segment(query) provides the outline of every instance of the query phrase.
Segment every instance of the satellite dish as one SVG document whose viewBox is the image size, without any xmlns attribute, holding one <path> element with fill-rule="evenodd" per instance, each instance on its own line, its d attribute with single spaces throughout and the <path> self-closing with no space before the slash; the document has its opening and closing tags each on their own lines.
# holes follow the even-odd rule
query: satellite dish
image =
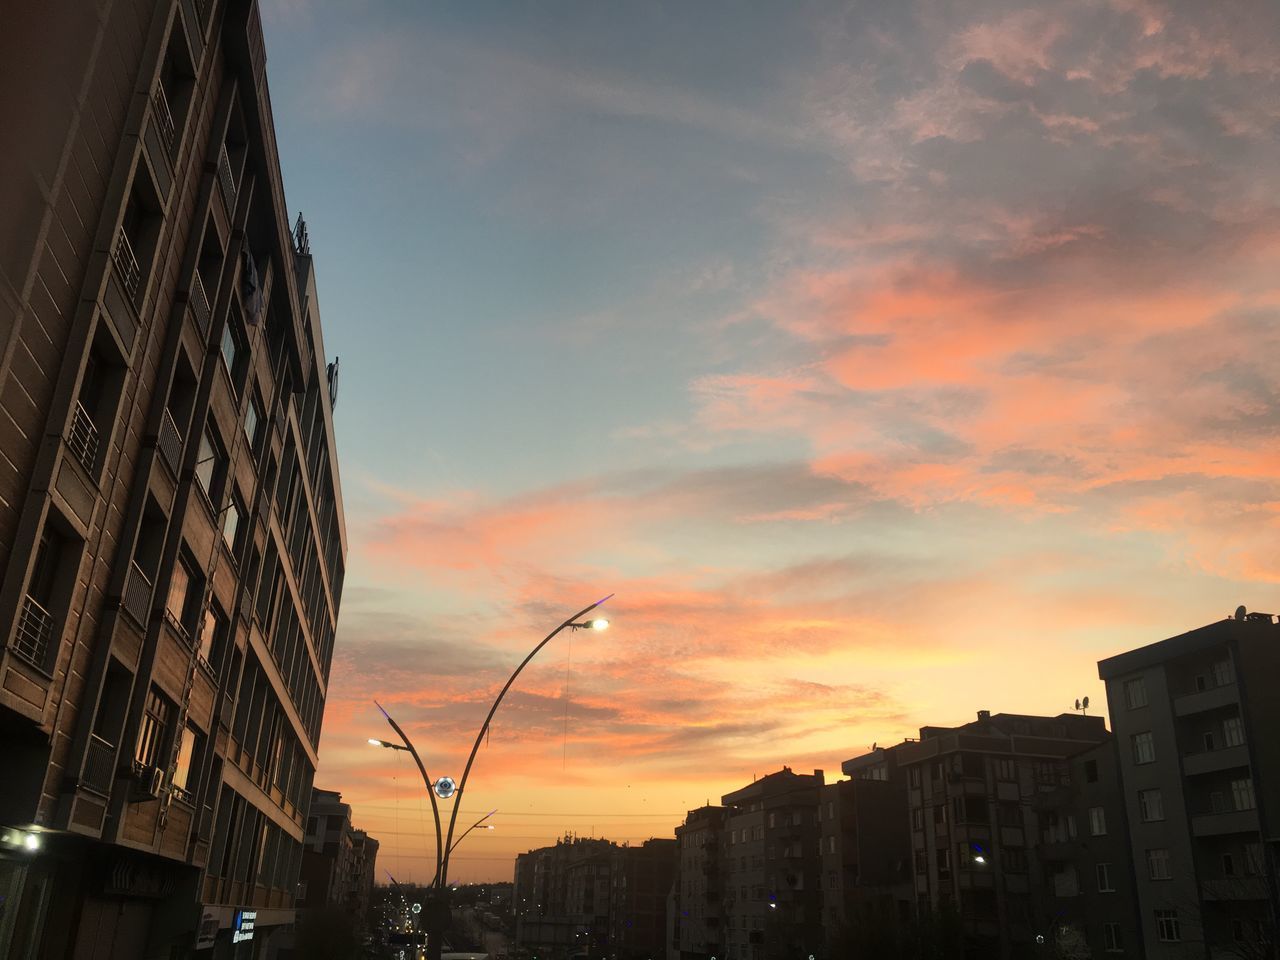
<svg viewBox="0 0 1280 960">
<path fill-rule="evenodd" d="M 1081 700 L 1077 698 L 1075 701 L 1075 709 L 1080 711 L 1081 707 Z"/>
<path fill-rule="evenodd" d="M 1090 701 L 1088 695 L 1082 699 L 1082 705 L 1084 709 L 1088 709 Z"/>
<path fill-rule="evenodd" d="M 1237 620 L 1242 621 L 1246 619 L 1247 613 L 1246 607 L 1243 605 L 1239 605 L 1236 609 L 1234 617 Z"/>
</svg>

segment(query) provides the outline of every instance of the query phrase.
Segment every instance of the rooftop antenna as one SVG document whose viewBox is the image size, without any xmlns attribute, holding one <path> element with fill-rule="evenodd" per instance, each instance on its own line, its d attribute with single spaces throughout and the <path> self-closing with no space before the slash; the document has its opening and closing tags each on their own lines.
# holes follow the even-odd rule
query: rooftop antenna
<svg viewBox="0 0 1280 960">
<path fill-rule="evenodd" d="M 1241 605 L 1236 608 L 1234 616 L 1237 621 L 1242 621 L 1246 619 L 1247 615 L 1247 610 L 1245 605 Z"/>
<path fill-rule="evenodd" d="M 1075 704 L 1075 709 L 1081 711 L 1083 715 L 1087 716 L 1087 712 L 1090 702 L 1089 697 L 1087 695 L 1081 699 L 1076 699 Z"/>
</svg>

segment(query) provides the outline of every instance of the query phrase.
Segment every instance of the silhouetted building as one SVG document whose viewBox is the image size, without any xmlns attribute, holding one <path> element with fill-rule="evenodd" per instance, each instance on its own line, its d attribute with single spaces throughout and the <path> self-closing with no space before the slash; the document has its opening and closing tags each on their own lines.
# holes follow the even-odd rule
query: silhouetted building
<svg viewBox="0 0 1280 960">
<path fill-rule="evenodd" d="M 566 837 L 554 845 L 518 855 L 516 859 L 514 889 L 516 897 L 516 945 L 523 949 L 546 951 L 558 955 L 600 946 L 608 938 L 609 858 L 616 845 L 605 839 Z"/>
<path fill-rule="evenodd" d="M 911 868 L 911 839 L 908 825 L 906 773 L 897 766 L 897 748 L 873 748 L 869 753 L 844 761 L 842 771 L 852 779 L 823 786 L 818 807 L 820 864 L 823 899 L 823 924 L 826 935 L 827 956 L 837 957 L 849 942 L 872 944 L 911 921 L 916 907 Z"/>
<path fill-rule="evenodd" d="M 722 802 L 729 810 L 724 830 L 727 835 L 721 874 L 724 884 L 722 901 L 725 915 L 724 945 L 734 955 L 760 960 L 778 960 L 822 952 L 825 940 L 821 917 L 821 895 L 817 808 L 824 777 L 820 770 L 810 775 L 796 774 L 786 767 L 722 797 Z"/>
<path fill-rule="evenodd" d="M 1044 905 L 1048 898 L 1064 902 L 1078 895 L 1079 883 L 1074 862 L 1050 848 L 1059 843 L 1069 847 L 1074 828 L 1070 810 L 1045 808 L 1042 797 L 1072 783 L 1071 759 L 1108 739 L 1102 718 L 1065 714 L 1054 717 L 980 713 L 976 721 L 956 728 L 922 727 L 919 739 L 895 746 L 898 766 L 906 772 L 916 894 L 921 915 L 958 914 L 969 949 L 982 957 L 1009 958 L 1027 950 L 1040 936 L 1050 943 L 1055 935 L 1045 928 Z M 1058 924 L 1076 919 L 1058 914 Z"/>
<path fill-rule="evenodd" d="M 685 822 L 675 829 L 678 852 L 678 865 L 671 901 L 672 907 L 671 940 L 668 955 L 671 960 L 703 960 L 722 953 L 723 922 L 724 864 L 723 848 L 725 840 L 724 828 L 729 812 L 725 807 L 707 805 L 688 812 Z"/>
<path fill-rule="evenodd" d="M 310 910 L 337 908 L 348 914 L 359 928 L 366 927 L 376 865 L 377 841 L 352 826 L 350 806 L 342 801 L 338 791 L 313 789 L 307 823 L 299 892 L 298 907 Z"/>
<path fill-rule="evenodd" d="M 1252 958 L 1276 955 L 1277 861 L 1280 830 L 1280 698 L 1275 691 L 1280 672 L 1280 626 L 1268 614 L 1244 614 L 1100 661 L 1098 674 L 1106 683 L 1109 708 L 1117 743 L 1146 956 L 1152 960 L 1190 955 Z"/>
<path fill-rule="evenodd" d="M 613 850 L 610 858 L 608 924 L 606 954 L 619 960 L 661 960 L 666 954 L 665 936 L 667 899 L 675 873 L 677 857 L 677 841 L 673 839 L 649 839 L 639 846 L 623 846 Z"/>
<path fill-rule="evenodd" d="M 292 923 L 307 801 L 315 766 L 346 548 L 325 358 L 312 266 L 303 231 L 290 232 L 276 151 L 258 9 L 250 0 L 108 0 L 92 4 L 15 4 L 6 9 L 0 39 L 0 212 L 0 735 L 6 772 L 0 787 L 0 955 L 170 958 L 208 947 L 275 956 L 279 931 Z"/>
</svg>

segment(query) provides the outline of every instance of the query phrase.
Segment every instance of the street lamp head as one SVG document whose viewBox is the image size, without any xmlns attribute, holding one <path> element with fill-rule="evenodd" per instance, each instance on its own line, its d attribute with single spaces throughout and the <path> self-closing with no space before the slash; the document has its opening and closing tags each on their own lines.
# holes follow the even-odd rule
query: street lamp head
<svg viewBox="0 0 1280 960">
<path fill-rule="evenodd" d="M 610 623 L 609 619 L 603 618 L 596 618 L 589 621 L 590 628 L 598 631 L 607 629 Z"/>
<path fill-rule="evenodd" d="M 456 791 L 456 783 L 451 777 L 442 777 L 437 779 L 432 788 L 437 797 L 441 799 L 448 799 L 453 796 Z"/>
</svg>

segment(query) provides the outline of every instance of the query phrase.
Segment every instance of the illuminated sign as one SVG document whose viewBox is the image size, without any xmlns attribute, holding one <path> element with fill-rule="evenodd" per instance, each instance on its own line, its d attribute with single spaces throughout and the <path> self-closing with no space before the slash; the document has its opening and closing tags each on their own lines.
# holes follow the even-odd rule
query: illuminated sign
<svg viewBox="0 0 1280 960">
<path fill-rule="evenodd" d="M 232 944 L 253 939 L 256 916 L 256 911 L 250 910 L 240 910 L 235 912 L 232 930 Z"/>
</svg>

